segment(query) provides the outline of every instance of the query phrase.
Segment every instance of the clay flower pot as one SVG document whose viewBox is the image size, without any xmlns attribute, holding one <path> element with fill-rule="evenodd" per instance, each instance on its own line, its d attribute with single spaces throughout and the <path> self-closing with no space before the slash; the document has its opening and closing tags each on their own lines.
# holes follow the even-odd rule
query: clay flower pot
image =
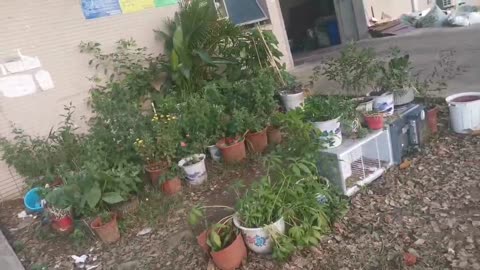
<svg viewBox="0 0 480 270">
<path fill-rule="evenodd" d="M 120 233 L 118 227 L 117 218 L 116 214 L 112 214 L 112 218 L 108 223 L 104 224 L 103 225 L 101 217 L 98 217 L 93 220 L 90 225 L 91 227 L 103 242 L 108 244 L 113 243 L 119 240 L 120 238 Z"/>
<path fill-rule="evenodd" d="M 210 256 L 211 255 L 214 262 L 217 267 L 223 270 L 234 270 L 240 267 L 244 258 L 247 257 L 247 250 L 243 239 L 240 233 L 236 238 L 232 244 L 220 251 L 216 252 L 210 252 Z"/>
<path fill-rule="evenodd" d="M 239 140 L 233 144 L 227 145 L 226 140 L 227 139 L 222 139 L 217 142 L 217 147 L 221 150 L 223 159 L 225 163 L 230 164 L 238 163 L 239 162 L 243 161 L 246 157 L 246 152 L 244 139 Z"/>
<path fill-rule="evenodd" d="M 145 170 L 148 174 L 150 181 L 150 183 L 154 186 L 158 186 L 159 181 L 159 177 L 165 173 L 166 171 L 166 166 L 160 163 L 156 163 L 151 165 L 145 166 Z"/>
<path fill-rule="evenodd" d="M 370 115 L 367 114 L 363 116 L 370 130 L 379 130 L 383 128 L 384 126 L 384 121 L 383 114 L 374 114 Z"/>
<path fill-rule="evenodd" d="M 438 111 L 439 111 L 438 107 L 434 107 L 427 110 L 427 118 L 428 126 L 432 134 L 436 134 L 438 131 Z"/>
<path fill-rule="evenodd" d="M 246 136 L 247 145 L 249 150 L 253 153 L 263 153 L 267 147 L 268 145 L 267 128 L 266 128 L 261 131 L 254 133 L 248 133 Z"/>
<path fill-rule="evenodd" d="M 201 234 L 196 237 L 197 238 L 197 242 L 204 252 L 208 254 L 210 250 L 210 249 L 207 243 L 208 231 L 209 230 L 206 230 L 201 233 Z"/>
<path fill-rule="evenodd" d="M 167 195 L 173 195 L 181 191 L 182 187 L 180 178 L 177 175 L 175 178 L 167 180 L 166 181 L 162 183 L 161 188 L 163 193 Z"/>
<path fill-rule="evenodd" d="M 267 130 L 268 142 L 268 144 L 272 145 L 276 145 L 281 143 L 282 141 L 282 134 L 279 128 L 271 127 L 270 126 Z"/>
<path fill-rule="evenodd" d="M 52 217 L 51 222 L 51 227 L 56 231 L 62 234 L 68 234 L 74 231 L 74 223 L 73 218 L 69 215 L 66 216 L 60 218 Z"/>
</svg>

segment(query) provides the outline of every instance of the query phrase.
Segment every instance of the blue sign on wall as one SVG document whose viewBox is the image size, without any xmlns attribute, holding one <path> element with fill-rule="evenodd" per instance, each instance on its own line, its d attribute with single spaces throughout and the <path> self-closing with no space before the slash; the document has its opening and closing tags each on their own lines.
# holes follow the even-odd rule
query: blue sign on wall
<svg viewBox="0 0 480 270">
<path fill-rule="evenodd" d="M 82 8 L 84 15 L 86 19 L 93 19 L 108 16 L 121 14 L 122 13 L 120 5 L 118 0 L 82 0 Z"/>
</svg>

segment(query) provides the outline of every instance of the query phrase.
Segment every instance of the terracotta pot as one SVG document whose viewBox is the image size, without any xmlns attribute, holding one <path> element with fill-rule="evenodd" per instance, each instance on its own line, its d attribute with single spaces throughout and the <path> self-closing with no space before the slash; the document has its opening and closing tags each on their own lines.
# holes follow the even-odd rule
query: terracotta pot
<svg viewBox="0 0 480 270">
<path fill-rule="evenodd" d="M 117 218 L 116 214 L 113 214 L 112 218 L 108 223 L 104 224 L 102 222 L 101 217 L 98 217 L 93 220 L 90 225 L 91 227 L 103 242 L 108 244 L 113 243 L 119 240 L 120 238 L 120 233 L 118 227 Z"/>
<path fill-rule="evenodd" d="M 180 178 L 177 175 L 175 178 L 167 180 L 164 182 L 163 182 L 161 186 L 162 192 L 166 194 L 167 195 L 173 195 L 181 191 L 182 187 Z"/>
<path fill-rule="evenodd" d="M 201 234 L 197 236 L 197 242 L 204 252 L 208 254 L 210 250 L 209 245 L 208 247 L 207 241 L 208 231 L 206 230 L 201 233 Z"/>
<path fill-rule="evenodd" d="M 282 141 L 282 134 L 279 128 L 270 127 L 267 131 L 268 141 L 269 144 L 272 145 L 276 145 L 281 143 Z"/>
<path fill-rule="evenodd" d="M 427 111 L 427 116 L 428 126 L 432 134 L 436 134 L 438 131 L 438 111 L 439 111 L 438 107 L 433 107 Z"/>
<path fill-rule="evenodd" d="M 364 115 L 364 118 L 368 126 L 371 130 L 379 130 L 383 128 L 384 126 L 384 120 L 383 115 Z"/>
<path fill-rule="evenodd" d="M 240 233 L 236 238 L 232 244 L 220 251 L 216 252 L 212 252 L 210 253 L 215 264 L 219 268 L 223 270 L 234 270 L 240 267 L 242 263 L 243 259 L 247 257 L 247 250 L 243 239 Z"/>
<path fill-rule="evenodd" d="M 226 139 L 222 139 L 217 142 L 217 147 L 221 150 L 223 159 L 225 163 L 230 164 L 232 164 L 240 162 L 246 158 L 245 140 L 243 139 L 234 143 L 230 145 L 225 144 Z"/>
<path fill-rule="evenodd" d="M 266 149 L 268 146 L 267 128 L 262 129 L 264 130 L 254 133 L 248 133 L 246 136 L 246 140 L 247 146 L 250 152 L 255 153 L 263 153 Z"/>
<path fill-rule="evenodd" d="M 62 234 L 68 234 L 74 231 L 74 223 L 73 218 L 69 215 L 59 218 L 52 217 L 51 222 L 51 227 L 56 231 Z"/>
<path fill-rule="evenodd" d="M 163 164 L 158 163 L 153 165 L 145 166 L 145 170 L 148 174 L 149 175 L 150 183 L 154 186 L 158 186 L 160 176 L 162 176 L 166 171 L 166 166 L 161 165 Z"/>
</svg>

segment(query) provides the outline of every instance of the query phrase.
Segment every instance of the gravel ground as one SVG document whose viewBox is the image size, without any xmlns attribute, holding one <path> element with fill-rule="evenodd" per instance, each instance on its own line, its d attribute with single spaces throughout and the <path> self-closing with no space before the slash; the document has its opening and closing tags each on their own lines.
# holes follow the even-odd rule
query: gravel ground
<svg viewBox="0 0 480 270">
<path fill-rule="evenodd" d="M 381 178 L 352 198 L 349 213 L 335 227 L 331 235 L 325 237 L 319 246 L 297 252 L 288 263 L 278 265 L 267 256 L 261 256 L 250 253 L 242 269 L 414 269 L 480 269 L 480 136 L 462 136 L 448 133 L 444 127 L 443 133 L 431 139 L 422 152 L 414 154 L 403 169 L 393 168 Z M 84 234 L 87 239 L 82 245 L 73 245 L 71 239 L 44 233 L 38 221 L 28 222 L 19 220 L 16 215 L 22 208 L 21 201 L 4 203 L 0 212 L 2 227 L 27 269 L 37 269 L 41 266 L 49 266 L 44 269 L 74 269 L 70 255 L 90 254 L 90 265 L 98 265 L 97 269 L 117 269 L 121 270 L 136 269 L 216 269 L 196 245 L 194 235 L 199 231 L 184 224 L 187 209 L 197 203 L 233 205 L 235 198 L 228 188 L 234 179 L 247 179 L 247 185 L 261 174 L 261 169 L 249 166 L 238 167 L 226 173 L 221 172 L 221 168 L 212 166 L 209 184 L 197 189 L 187 189 L 176 199 L 151 196 L 149 201 L 142 199 L 143 211 L 133 217 L 129 217 L 124 221 L 122 238 L 119 243 L 107 246 L 90 239 L 92 235 Z M 154 230 L 145 236 L 136 236 L 137 232 L 149 226 Z M 222 217 L 218 212 L 212 219 Z"/>
</svg>

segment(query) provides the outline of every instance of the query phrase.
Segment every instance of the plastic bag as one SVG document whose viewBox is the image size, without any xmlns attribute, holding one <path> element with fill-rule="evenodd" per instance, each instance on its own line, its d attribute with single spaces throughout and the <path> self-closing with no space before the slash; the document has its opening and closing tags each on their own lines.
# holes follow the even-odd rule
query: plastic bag
<svg viewBox="0 0 480 270">
<path fill-rule="evenodd" d="M 418 28 L 440 27 L 444 25 L 447 20 L 447 15 L 438 6 L 434 6 L 426 15 L 418 19 L 418 20 L 415 26 Z"/>
</svg>

